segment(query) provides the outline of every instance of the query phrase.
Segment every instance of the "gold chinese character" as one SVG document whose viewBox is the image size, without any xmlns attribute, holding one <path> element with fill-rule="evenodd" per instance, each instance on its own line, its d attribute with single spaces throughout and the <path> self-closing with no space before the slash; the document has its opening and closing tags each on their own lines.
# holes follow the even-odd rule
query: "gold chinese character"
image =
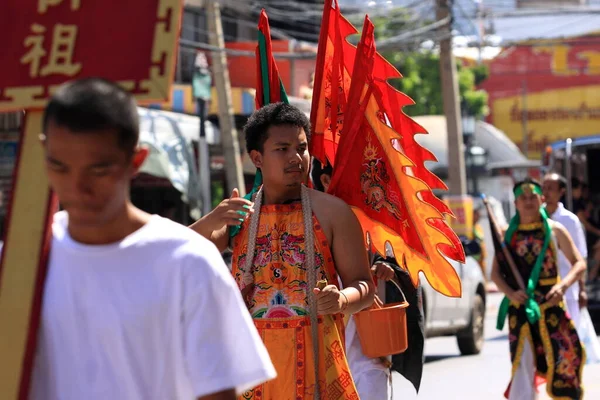
<svg viewBox="0 0 600 400">
<path fill-rule="evenodd" d="M 45 76 L 53 74 L 60 74 L 72 76 L 78 73 L 81 69 L 81 63 L 73 64 L 72 59 L 77 33 L 77 26 L 73 25 L 65 25 L 57 24 L 53 30 L 53 38 L 48 61 L 46 65 L 40 68 L 42 59 L 47 53 L 43 46 L 44 40 L 44 34 L 46 30 L 43 26 L 36 24 L 32 24 L 31 29 L 34 34 L 25 38 L 24 45 L 30 49 L 19 61 L 23 64 L 30 64 L 30 77 Z"/>
<path fill-rule="evenodd" d="M 26 64 L 30 63 L 30 77 L 38 77 L 41 58 L 45 56 L 46 52 L 43 47 L 44 36 L 43 35 L 46 29 L 41 25 L 33 24 L 30 29 L 34 35 L 31 35 L 25 38 L 24 43 L 24 47 L 30 47 L 29 52 L 24 55 L 20 60 L 21 64 Z"/>
<path fill-rule="evenodd" d="M 55 6 L 60 4 L 64 0 L 39 0 L 38 3 L 38 13 L 43 14 L 47 11 L 50 6 Z M 80 5 L 80 0 L 71 0 L 71 10 L 75 11 L 79 9 Z"/>
<path fill-rule="evenodd" d="M 46 76 L 52 74 L 60 74 L 72 76 L 78 73 L 81 69 L 81 63 L 73 64 L 72 59 L 78 29 L 76 25 L 64 25 L 58 24 L 54 27 L 53 36 L 52 47 L 50 52 L 48 64 L 42 68 L 40 72 L 41 76 Z"/>
</svg>

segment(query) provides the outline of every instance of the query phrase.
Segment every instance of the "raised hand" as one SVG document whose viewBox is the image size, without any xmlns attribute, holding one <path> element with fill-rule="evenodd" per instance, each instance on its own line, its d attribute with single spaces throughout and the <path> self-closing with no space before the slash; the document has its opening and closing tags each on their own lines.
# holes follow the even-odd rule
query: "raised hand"
<svg viewBox="0 0 600 400">
<path fill-rule="evenodd" d="M 254 211 L 252 202 L 239 196 L 239 192 L 236 187 L 232 192 L 230 198 L 222 201 L 213 211 L 206 215 L 207 222 L 210 223 L 212 230 L 218 230 L 225 226 L 238 226 L 242 224 Z"/>
</svg>

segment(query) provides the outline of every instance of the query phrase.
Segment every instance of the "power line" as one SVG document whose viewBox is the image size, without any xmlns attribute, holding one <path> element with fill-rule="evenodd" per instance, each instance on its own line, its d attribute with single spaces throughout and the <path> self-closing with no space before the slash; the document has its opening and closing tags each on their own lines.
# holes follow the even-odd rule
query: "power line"
<svg viewBox="0 0 600 400">
<path fill-rule="evenodd" d="M 185 39 L 180 39 L 180 44 L 182 47 L 200 50 L 207 50 L 217 52 L 223 52 L 233 56 L 238 56 L 255 57 L 255 52 L 253 51 L 240 50 L 216 47 L 208 44 Z M 316 59 L 316 53 L 302 53 L 280 52 L 273 52 L 273 56 L 276 58 L 287 59 Z"/>
<path fill-rule="evenodd" d="M 440 20 L 433 23 L 413 30 L 408 32 L 404 32 L 396 36 L 379 41 L 379 43 L 376 43 L 378 49 L 389 49 L 395 47 L 400 43 L 409 39 L 438 29 L 449 24 L 451 20 L 450 16 Z"/>
</svg>

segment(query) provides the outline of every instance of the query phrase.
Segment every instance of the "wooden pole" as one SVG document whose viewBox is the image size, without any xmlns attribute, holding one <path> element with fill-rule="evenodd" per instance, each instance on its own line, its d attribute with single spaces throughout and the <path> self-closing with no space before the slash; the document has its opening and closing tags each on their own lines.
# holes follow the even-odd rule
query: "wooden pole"
<svg viewBox="0 0 600 400">
<path fill-rule="evenodd" d="M 230 192 L 233 188 L 238 188 L 241 196 L 245 196 L 245 188 L 238 135 L 234 122 L 232 106 L 231 90 L 226 53 L 222 51 L 212 51 L 212 68 L 214 75 L 214 80 L 218 99 L 219 121 L 225 164 L 227 185 Z M 220 7 L 218 2 L 214 0 L 207 0 L 206 5 L 207 17 L 207 21 L 209 32 L 209 40 L 211 45 L 220 49 L 225 48 L 222 25 Z"/>
<path fill-rule="evenodd" d="M 464 154 L 464 145 L 462 135 L 462 125 L 460 117 L 461 115 L 456 68 L 456 64 L 452 49 L 451 23 L 449 22 L 440 28 L 440 32 L 442 35 L 440 42 L 440 71 L 444 113 L 446 117 L 448 149 L 448 160 L 449 192 L 453 195 L 462 195 L 467 193 L 466 176 Z M 436 14 L 438 21 L 443 20 L 450 17 L 452 0 L 436 0 L 437 9 Z"/>
<path fill-rule="evenodd" d="M 0 324 L 2 331 L 0 338 L 0 393 L 3 400 L 27 399 L 37 339 L 37 329 L 39 325 L 44 282 L 51 240 L 51 226 L 53 215 L 57 207 L 57 203 L 48 186 L 45 169 L 45 159 L 39 137 L 41 131 L 42 111 L 31 111 L 26 115 L 19 143 L 20 149 L 14 176 L 12 196 L 7 217 L 7 228 L 0 269 Z"/>
</svg>

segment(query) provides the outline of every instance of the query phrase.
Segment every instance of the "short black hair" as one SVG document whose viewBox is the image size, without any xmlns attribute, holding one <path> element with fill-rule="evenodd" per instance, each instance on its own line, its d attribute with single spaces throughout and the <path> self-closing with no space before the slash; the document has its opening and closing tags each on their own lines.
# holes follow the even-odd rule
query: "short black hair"
<svg viewBox="0 0 600 400">
<path fill-rule="evenodd" d="M 309 118 L 298 108 L 289 104 L 279 102 L 267 105 L 255 111 L 248 120 L 244 128 L 247 152 L 250 153 L 253 149 L 262 153 L 264 149 L 264 144 L 268 137 L 267 132 L 271 126 L 293 126 L 302 128 L 310 141 L 310 134 L 311 130 Z"/>
<path fill-rule="evenodd" d="M 571 180 L 571 185 L 572 189 L 577 189 L 582 187 L 583 186 L 583 182 L 579 179 L 575 177 L 574 176 Z"/>
<path fill-rule="evenodd" d="M 546 180 L 557 181 L 560 189 L 566 189 L 567 187 L 567 179 L 563 176 L 557 173 L 550 173 L 545 175 L 544 180 L 545 181 Z"/>
<path fill-rule="evenodd" d="M 52 120 L 56 125 L 65 127 L 74 132 L 85 133 L 105 129 L 115 130 L 118 135 L 118 141 L 121 148 L 132 155 L 139 140 L 139 117 L 136 102 L 132 95 L 113 82 L 100 78 L 84 78 L 84 79 L 68 82 L 60 87 L 51 98 L 45 109 L 43 119 L 43 129 L 46 133 L 48 125 Z"/>
<path fill-rule="evenodd" d="M 311 176 L 313 183 L 314 188 L 324 193 L 325 189 L 321 182 L 321 176 L 325 174 L 332 176 L 333 170 L 331 164 L 327 163 L 323 166 L 321 162 L 318 159 L 314 158 L 312 164 Z"/>
<path fill-rule="evenodd" d="M 513 192 L 517 190 L 521 185 L 526 184 L 532 184 L 536 186 L 541 189 L 541 184 L 536 180 L 532 178 L 528 177 L 516 183 L 513 187 Z"/>
</svg>

